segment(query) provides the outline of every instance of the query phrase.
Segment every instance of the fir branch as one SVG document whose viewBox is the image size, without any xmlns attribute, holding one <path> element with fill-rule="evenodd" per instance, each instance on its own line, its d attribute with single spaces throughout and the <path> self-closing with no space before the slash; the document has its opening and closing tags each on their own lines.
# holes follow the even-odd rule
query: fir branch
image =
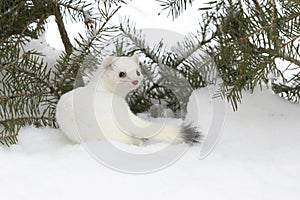
<svg viewBox="0 0 300 200">
<path fill-rule="evenodd" d="M 26 41 L 26 38 L 24 37 L 25 33 L 29 28 L 29 25 L 33 23 L 36 19 L 32 19 L 26 23 L 26 25 L 17 36 L 17 39 L 15 43 L 15 47 L 19 46 L 20 44 L 24 44 L 24 41 Z M 21 47 L 23 48 L 22 45 Z"/>
<path fill-rule="evenodd" d="M 273 91 L 278 94 L 284 98 L 285 98 L 290 101 L 296 103 L 300 103 L 300 87 L 299 82 L 297 86 L 293 87 L 282 84 L 277 84 L 273 83 L 272 86 Z"/>
<path fill-rule="evenodd" d="M 21 60 L 22 60 L 28 56 L 29 56 L 29 52 L 24 52 L 21 56 L 14 60 L 9 63 L 3 64 L 5 65 L 0 66 L 0 71 L 7 69 L 15 65 Z"/>
<path fill-rule="evenodd" d="M 182 51 L 182 47 L 183 48 L 186 50 L 184 54 L 180 55 L 176 60 L 178 61 L 173 65 L 178 66 L 180 65 L 189 58 L 197 51 L 203 47 L 205 45 L 209 43 L 214 39 L 218 32 L 216 30 L 211 36 L 211 37 L 206 39 L 200 40 L 197 35 L 190 34 L 190 36 L 187 36 L 184 40 L 183 44 L 179 46 L 178 45 L 172 48 L 176 52 Z M 205 36 L 205 32 L 203 32 L 202 38 L 206 38 Z"/>
<path fill-rule="evenodd" d="M 296 59 L 292 57 L 288 54 L 282 54 L 277 57 L 279 57 L 291 62 L 292 63 L 293 63 L 300 67 L 300 60 Z"/>
<path fill-rule="evenodd" d="M 36 122 L 42 121 L 44 123 L 46 121 L 53 123 L 57 122 L 56 121 L 55 117 L 36 116 L 25 116 L 23 117 L 19 117 L 3 119 L 0 119 L 0 124 L 9 123 L 17 123 L 18 121 L 21 122 L 32 122 L 27 124 L 29 125 L 32 124 L 33 121 Z"/>
<path fill-rule="evenodd" d="M 282 46 L 280 48 L 282 49 L 288 46 L 289 45 L 290 45 L 297 40 L 300 39 L 300 35 L 297 35 L 293 37 L 287 42 L 282 44 Z"/>
<path fill-rule="evenodd" d="M 167 16 L 169 16 L 171 15 L 173 20 L 177 18 L 187 9 L 187 7 L 188 3 L 191 7 L 194 1 L 195 0 L 157 0 L 155 1 L 159 2 L 161 7 L 162 7 L 162 11 L 167 10 L 168 10 L 168 12 Z M 160 13 L 159 14 L 160 16 Z"/>
<path fill-rule="evenodd" d="M 233 2 L 228 0 L 218 3 L 214 8 L 206 13 L 205 19 L 213 19 L 211 24 L 215 27 L 216 32 L 214 41 L 218 42 L 217 48 L 213 49 L 212 53 L 219 68 L 219 71 L 224 82 L 220 91 L 222 96 L 232 103 L 234 110 L 236 109 L 242 98 L 241 91 L 246 90 L 253 90 L 256 85 L 260 85 L 268 82 L 267 73 L 279 74 L 282 78 L 283 75 L 275 64 L 275 58 L 283 58 L 299 66 L 299 56 L 297 48 L 294 44 L 300 34 L 298 28 L 291 28 L 292 26 L 297 27 L 295 23 L 300 18 L 300 13 L 296 6 L 287 6 L 285 2 L 280 2 L 282 5 L 277 7 L 275 0 L 266 1 L 259 4 L 256 0 L 241 2 L 242 1 Z M 282 9 L 279 15 L 278 8 Z M 228 9 L 227 5 L 230 5 L 230 9 Z M 289 40 L 284 43 L 282 41 Z"/>
<path fill-rule="evenodd" d="M 88 45 L 86 46 L 91 46 L 94 40 L 98 37 L 101 32 L 103 32 L 104 29 L 113 16 L 120 10 L 121 6 L 118 6 L 106 19 L 106 20 L 95 33 L 94 35 L 95 36 L 90 39 L 89 40 Z"/>
<path fill-rule="evenodd" d="M 280 52 L 280 48 L 279 47 L 281 42 L 280 39 L 278 28 L 279 28 L 278 25 L 279 18 L 278 17 L 278 11 L 276 7 L 276 3 L 275 0 L 272 0 L 272 17 L 271 15 L 272 23 L 272 27 L 270 33 L 270 39 L 272 40 L 274 47 L 274 49 L 278 50 L 278 52 Z"/>
<path fill-rule="evenodd" d="M 73 6 L 72 4 L 63 2 L 62 1 L 58 1 L 60 2 L 57 2 L 57 5 L 67 8 L 67 9 L 71 9 L 75 11 L 79 12 L 83 14 L 84 12 L 83 6 L 84 7 L 88 6 L 87 5 L 81 6 Z M 88 5 L 90 5 L 89 3 Z"/>
<path fill-rule="evenodd" d="M 104 5 L 110 7 L 114 5 L 125 4 L 126 4 L 126 1 L 124 0 L 103 0 Z M 99 2 L 100 4 L 100 1 Z"/>
<path fill-rule="evenodd" d="M 256 35 L 257 35 L 263 31 L 270 29 L 273 29 L 274 27 L 278 23 L 285 23 L 289 21 L 291 21 L 299 17 L 300 17 L 300 13 L 296 14 L 298 15 L 294 15 L 289 17 L 284 17 L 275 22 L 269 23 L 271 24 L 267 24 L 264 26 L 260 26 L 262 27 L 258 28 L 252 32 L 241 37 L 225 47 L 226 48 L 225 50 L 230 48 L 231 47 L 242 43 L 247 42 L 250 40 L 248 39 Z M 284 47 L 292 41 L 291 41 L 282 46 L 283 47 Z M 297 36 L 293 39 L 297 39 L 299 36 Z M 217 56 L 221 53 L 219 53 L 215 55 Z M 216 34 L 217 33 L 213 34 L 216 35 Z"/>
<path fill-rule="evenodd" d="M 1 14 L 0 13 L 0 18 L 5 17 L 5 16 L 15 12 L 19 10 L 21 7 L 25 5 L 26 1 L 27 0 L 21 0 L 19 3 L 11 8 L 10 8 L 5 12 Z"/>
<path fill-rule="evenodd" d="M 269 55 L 274 57 L 275 58 L 281 58 L 295 64 L 296 65 L 300 66 L 300 60 L 296 59 L 288 54 L 287 53 L 279 52 L 273 49 L 269 49 L 261 47 L 257 49 L 259 50 L 259 51 L 263 53 L 265 53 Z M 289 43 L 293 43 L 290 41 L 286 43 L 281 46 L 280 49 L 282 49 Z M 299 38 L 300 36 L 299 37 L 295 37 L 295 38 Z"/>
<path fill-rule="evenodd" d="M 16 98 L 28 98 L 37 96 L 52 95 L 52 93 L 48 91 L 44 91 L 46 92 L 38 92 L 26 93 L 22 93 L 10 95 L 4 96 L 1 95 L 0 98 L 0 102 L 3 102 L 15 99 Z"/>
<path fill-rule="evenodd" d="M 15 69 L 16 71 L 21 72 L 32 78 L 36 81 L 42 86 L 44 86 L 50 90 L 48 91 L 59 99 L 60 97 L 58 93 L 57 92 L 57 91 L 54 86 L 53 86 L 48 82 L 33 72 L 29 71 L 26 70 L 19 67 L 14 67 L 14 71 Z"/>
<path fill-rule="evenodd" d="M 18 134 L 17 133 L 13 133 L 5 134 L 1 131 L 0 134 L 0 144 L 4 145 L 9 146 L 13 144 L 17 144 L 18 141 L 17 136 Z"/>
<path fill-rule="evenodd" d="M 63 20 L 63 18 L 61 14 L 60 9 L 58 5 L 55 5 L 54 13 L 56 21 L 61 38 L 65 48 L 65 52 L 66 50 L 67 54 L 71 54 L 72 52 L 73 47 L 68 36 L 68 34 L 65 27 Z"/>
<path fill-rule="evenodd" d="M 127 38 L 133 43 L 135 47 L 136 48 L 131 51 L 134 52 L 139 52 L 143 53 L 146 57 L 150 58 L 153 62 L 158 64 L 162 64 L 161 60 L 159 55 L 162 55 L 162 52 L 164 52 L 163 44 L 162 41 L 161 41 L 153 47 L 155 48 L 150 48 L 146 41 L 145 40 L 144 36 L 141 31 L 136 30 L 135 26 L 129 19 L 122 21 L 124 22 L 120 24 L 120 30 L 125 38 Z"/>
</svg>

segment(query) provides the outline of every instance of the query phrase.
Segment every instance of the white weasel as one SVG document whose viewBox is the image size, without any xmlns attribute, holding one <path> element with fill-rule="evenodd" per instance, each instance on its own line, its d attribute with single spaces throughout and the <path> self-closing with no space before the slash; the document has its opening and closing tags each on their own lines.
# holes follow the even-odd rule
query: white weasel
<svg viewBox="0 0 300 200">
<path fill-rule="evenodd" d="M 175 120 L 169 120 L 164 123 L 147 121 L 133 114 L 125 100 L 126 95 L 132 90 L 138 87 L 143 78 L 140 69 L 139 61 L 137 56 L 131 57 L 107 57 L 103 63 L 102 67 L 87 86 L 75 89 L 63 95 L 57 105 L 57 109 L 56 116 L 59 126 L 69 139 L 77 143 L 90 140 L 101 140 L 105 139 L 114 140 L 124 143 L 137 145 L 141 144 L 142 139 L 150 139 L 165 142 L 171 142 L 175 143 L 182 142 L 191 142 L 195 141 L 199 135 L 195 128 L 185 125 L 174 124 Z"/>
</svg>

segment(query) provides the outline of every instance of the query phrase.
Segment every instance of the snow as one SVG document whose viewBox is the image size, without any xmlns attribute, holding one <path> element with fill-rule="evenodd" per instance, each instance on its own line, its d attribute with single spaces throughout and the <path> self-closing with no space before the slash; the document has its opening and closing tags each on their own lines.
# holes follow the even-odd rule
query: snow
<svg viewBox="0 0 300 200">
<path fill-rule="evenodd" d="M 83 145 L 75 145 L 70 143 L 59 130 L 45 128 L 37 129 L 32 127 L 22 128 L 19 138 L 20 143 L 10 148 L 0 147 L 0 177 L 1 199 L 9 200 L 20 199 L 28 200 L 47 199 L 136 199 L 192 199 L 225 200 L 244 199 L 269 200 L 284 199 L 295 200 L 300 198 L 299 190 L 300 186 L 300 135 L 299 116 L 300 106 L 288 102 L 273 94 L 270 90 L 264 89 L 264 91 L 255 91 L 254 95 L 244 94 L 244 101 L 237 112 L 233 112 L 229 105 L 227 107 L 222 136 L 212 153 L 204 159 L 200 160 L 199 155 L 201 148 L 198 144 L 190 148 L 177 162 L 162 170 L 152 173 L 136 175 L 115 171 L 97 162 L 86 150 Z M 201 112 L 201 116 L 211 116 L 211 100 L 207 90 L 199 90 L 198 95 L 204 97 L 198 100 L 199 108 L 206 108 Z M 119 144 L 124 148 L 134 148 L 144 152 L 150 151 L 155 148 L 160 148 L 162 144 L 153 144 L 149 146 L 136 147 Z M 203 127 L 206 131 L 210 124 L 204 123 Z"/>
<path fill-rule="evenodd" d="M 62 50 L 59 50 L 54 47 L 51 47 L 49 43 L 47 42 L 46 35 L 48 34 L 44 33 L 37 39 L 34 39 L 28 42 L 24 47 L 24 51 L 38 51 L 38 53 L 40 53 L 42 57 L 44 62 L 47 64 L 48 68 L 53 68 L 56 63 L 57 58 L 58 59 L 62 52 Z"/>
</svg>

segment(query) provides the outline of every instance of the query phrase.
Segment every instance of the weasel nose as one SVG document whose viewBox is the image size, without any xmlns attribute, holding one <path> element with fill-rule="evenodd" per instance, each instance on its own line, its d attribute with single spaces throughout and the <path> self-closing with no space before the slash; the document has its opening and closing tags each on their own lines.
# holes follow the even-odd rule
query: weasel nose
<svg viewBox="0 0 300 200">
<path fill-rule="evenodd" d="M 140 82 L 137 80 L 133 80 L 132 83 L 134 85 L 136 85 Z"/>
</svg>

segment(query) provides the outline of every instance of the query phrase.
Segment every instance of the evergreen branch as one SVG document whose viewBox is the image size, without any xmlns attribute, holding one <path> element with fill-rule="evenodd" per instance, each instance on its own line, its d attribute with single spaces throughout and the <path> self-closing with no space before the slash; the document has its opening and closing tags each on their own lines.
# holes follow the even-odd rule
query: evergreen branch
<svg viewBox="0 0 300 200">
<path fill-rule="evenodd" d="M 293 75 L 293 77 L 289 80 L 287 82 L 288 85 L 292 85 L 291 84 L 295 86 L 295 85 L 299 85 L 300 88 L 300 72 L 297 70 L 298 72 L 297 73 Z M 297 68 L 291 69 L 291 70 L 299 69 L 299 66 L 295 67 Z"/>
<path fill-rule="evenodd" d="M 9 9 L 5 12 L 1 14 L 0 13 L 0 18 L 4 17 L 5 16 L 15 12 L 21 8 L 21 7 L 25 5 L 26 1 L 27 0 L 21 0 L 18 4 Z"/>
<path fill-rule="evenodd" d="M 162 86 L 157 83 L 153 82 L 151 87 L 147 88 L 147 90 L 145 91 L 149 92 L 155 89 L 162 88 L 164 88 L 164 86 Z"/>
<path fill-rule="evenodd" d="M 89 23 L 93 22 L 93 20 L 91 18 L 90 13 L 92 9 L 92 7 L 88 7 L 92 5 L 92 3 L 86 3 L 86 1 L 82 0 L 76 0 L 70 1 L 58 0 L 57 5 L 57 6 L 62 7 L 63 7 L 65 11 L 68 11 L 70 18 L 77 22 L 83 18 L 86 25 Z"/>
<path fill-rule="evenodd" d="M 84 13 L 84 11 L 83 7 L 77 7 L 73 6 L 70 4 L 69 3 L 67 4 L 60 1 L 56 3 L 58 4 L 56 5 L 62 6 L 68 9 L 71 9 L 78 12 Z"/>
<path fill-rule="evenodd" d="M 41 17 L 38 22 L 37 25 L 37 27 L 41 27 L 43 23 L 44 24 L 48 18 L 53 14 L 49 13 L 46 13 L 45 15 L 41 16 Z"/>
<path fill-rule="evenodd" d="M 205 17 L 213 19 L 212 23 L 218 32 L 215 36 L 218 43 L 217 50 L 213 50 L 216 62 L 218 66 L 223 80 L 222 90 L 222 96 L 232 103 L 234 110 L 238 109 L 236 104 L 241 102 L 242 95 L 241 91 L 246 90 L 253 90 L 256 85 L 268 82 L 268 78 L 267 74 L 271 72 L 284 78 L 283 75 L 276 66 L 274 58 L 280 57 L 299 66 L 298 47 L 293 46 L 294 41 L 298 39 L 299 32 L 297 26 L 297 21 L 299 21 L 300 13 L 297 9 L 297 6 L 289 7 L 282 2 L 279 3 L 274 0 L 270 0 L 269 4 L 266 2 L 260 4 L 257 0 L 253 0 L 251 5 L 250 1 L 241 2 L 226 1 L 221 7 L 215 7 L 219 12 L 210 11 Z M 287 39 L 290 40 L 285 43 L 281 42 Z M 227 9 L 229 4 L 231 9 Z"/>
<path fill-rule="evenodd" d="M 187 8 L 187 4 L 189 4 L 191 7 L 194 1 L 195 0 L 157 0 L 155 1 L 160 2 L 160 6 L 162 7 L 162 10 L 169 10 L 167 16 L 173 15 L 172 16 L 172 18 L 173 20 L 179 17 Z"/>
<path fill-rule="evenodd" d="M 272 0 L 272 22 L 273 26 L 272 26 L 270 38 L 273 42 L 274 46 L 274 49 L 277 49 L 279 53 L 280 52 L 280 48 L 279 47 L 281 42 L 280 42 L 279 38 L 278 23 L 277 24 L 278 18 L 278 9 L 277 11 L 275 0 Z"/>
<path fill-rule="evenodd" d="M 18 62 L 18 61 L 22 60 L 28 56 L 29 54 L 29 52 L 24 52 L 21 56 L 9 63 L 5 64 L 0 67 L 0 71 L 7 69 L 17 64 Z"/>
<path fill-rule="evenodd" d="M 69 9 L 75 11 L 79 13 L 81 13 L 81 15 L 82 15 L 84 19 L 84 22 L 87 26 L 89 23 L 93 23 L 95 21 L 91 18 L 90 14 L 90 10 L 92 9 L 86 9 L 86 10 L 84 9 L 90 5 L 92 4 L 85 4 L 81 6 L 74 6 L 68 3 L 68 4 L 61 2 L 56 3 L 60 6 L 65 7 L 63 8 Z"/>
<path fill-rule="evenodd" d="M 162 63 L 159 59 L 159 55 L 161 55 L 161 51 L 163 47 L 163 44 L 161 40 L 152 50 L 150 47 L 149 47 L 144 38 L 141 31 L 138 32 L 134 27 L 134 24 L 131 24 L 130 20 L 128 19 L 122 24 L 120 24 L 120 30 L 124 36 L 134 43 L 135 48 L 136 47 L 132 52 L 141 51 L 146 57 L 151 58 L 152 61 L 157 64 L 161 64 Z"/>
<path fill-rule="evenodd" d="M 192 46 L 185 46 L 189 48 L 190 48 L 185 54 L 185 55 L 178 58 L 177 57 L 177 62 L 173 65 L 178 66 L 181 64 L 194 54 L 196 51 L 200 49 L 205 45 L 209 43 L 214 39 L 218 32 L 216 30 L 209 39 L 204 39 L 195 44 L 192 44 Z M 191 37 L 195 38 L 197 41 L 197 36 L 193 35 Z M 188 42 L 191 43 L 192 43 L 192 39 Z M 184 40 L 188 41 L 189 39 L 187 38 Z M 176 47 L 173 47 L 173 49 L 176 49 Z M 205 36 L 202 37 L 205 38 Z M 177 51 L 178 52 L 179 48 Z"/>
<path fill-rule="evenodd" d="M 44 30 L 42 24 L 45 22 L 46 18 L 52 14 L 51 6 L 46 3 L 48 1 L 26 1 L 22 0 L 14 1 L 10 0 L 14 6 L 17 5 L 21 5 L 24 1 L 24 5 L 19 7 L 18 9 L 4 17 L 1 17 L 0 20 L 2 21 L 1 26 L 2 31 L 0 32 L 1 36 L 1 42 L 8 41 L 15 44 L 15 46 L 19 45 L 20 41 L 25 41 L 28 37 L 33 38 L 37 38 L 38 34 L 40 30 Z M 11 38 L 17 38 L 17 43 L 14 39 L 9 40 Z M 37 27 L 35 28 L 29 25 L 33 24 Z M 34 29 L 29 31 L 29 28 Z"/>
<path fill-rule="evenodd" d="M 13 144 L 15 144 L 18 142 L 17 135 L 19 134 L 15 133 L 9 133 L 8 135 L 6 134 L 2 134 L 4 133 L 0 132 L 0 144 L 4 145 L 9 146 Z"/>
<path fill-rule="evenodd" d="M 263 10 L 260 4 L 257 0 L 253 0 L 254 4 L 255 4 L 255 8 L 257 9 L 259 13 L 259 17 L 262 17 L 263 19 L 263 21 L 262 21 L 265 26 L 267 22 L 267 21 L 265 17 L 264 11 Z"/>
<path fill-rule="evenodd" d="M 65 50 L 67 54 L 71 54 L 72 52 L 73 47 L 68 36 L 68 34 L 65 28 L 65 27 L 62 16 L 60 10 L 59 6 L 57 5 L 55 5 L 55 9 L 54 13 L 56 21 L 60 34 L 61 38 L 65 48 Z"/>
<path fill-rule="evenodd" d="M 295 36 L 292 38 L 287 42 L 282 44 L 281 49 L 284 48 L 290 44 L 291 44 L 296 41 L 296 40 L 300 38 L 300 35 L 296 35 L 298 36 Z"/>
<path fill-rule="evenodd" d="M 124 0 L 103 0 L 103 3 L 109 7 L 111 7 L 113 5 L 119 5 L 121 3 L 126 4 L 126 1 Z"/>
<path fill-rule="evenodd" d="M 17 94 L 4 96 L 0 96 L 0 102 L 2 102 L 10 100 L 17 98 L 23 97 L 24 98 L 28 98 L 36 96 L 50 95 L 53 93 L 49 92 L 35 92 L 31 93 L 27 93 Z"/>
<path fill-rule="evenodd" d="M 224 48 L 228 48 L 227 49 L 233 46 L 244 42 L 248 42 L 248 39 L 252 37 L 265 30 L 274 28 L 274 26 L 278 23 L 284 23 L 292 20 L 298 17 L 300 17 L 300 12 L 298 15 L 289 17 L 283 18 L 277 22 L 274 22 L 261 27 L 256 29 L 256 30 L 242 37 L 241 37 L 235 41 L 230 44 L 230 45 Z M 219 55 L 219 52 L 218 54 L 215 55 Z M 286 43 L 285 47 L 287 45 Z"/>
<path fill-rule="evenodd" d="M 15 43 L 15 47 L 17 47 L 21 42 L 22 44 L 22 39 L 24 39 L 25 33 L 28 29 L 30 24 L 34 22 L 35 20 L 36 19 L 32 19 L 28 22 L 27 22 L 25 27 L 21 30 L 20 34 L 18 34 L 17 39 Z"/>
<path fill-rule="evenodd" d="M 272 87 L 273 91 L 278 94 L 284 98 L 285 98 L 290 101 L 296 103 L 300 103 L 300 88 L 299 83 L 297 86 L 293 87 L 288 86 L 283 84 L 274 84 L 273 82 Z"/>
<path fill-rule="evenodd" d="M 106 20 L 96 32 L 94 35 L 95 36 L 91 38 L 87 46 L 91 46 L 93 42 L 97 37 L 104 29 L 113 16 L 118 12 L 121 7 L 122 6 L 118 6 L 106 19 Z"/>
<path fill-rule="evenodd" d="M 55 123 L 56 121 L 55 117 L 51 117 L 39 116 L 36 117 L 32 116 L 26 116 L 24 117 L 20 117 L 4 119 L 0 119 L 0 124 L 9 123 L 17 123 L 19 121 L 37 121 L 41 120 L 44 121 L 44 120 L 48 121 L 52 123 Z"/>
<path fill-rule="evenodd" d="M 19 67 L 15 67 L 14 69 L 20 72 L 22 72 L 30 77 L 31 77 L 42 85 L 48 88 L 51 93 L 59 99 L 60 97 L 57 92 L 57 91 L 54 86 L 53 86 L 45 80 L 35 74 L 34 72 L 28 71 Z"/>
<path fill-rule="evenodd" d="M 295 64 L 299 66 L 300 68 L 300 60 L 298 60 L 292 57 L 287 54 L 280 54 L 282 55 L 277 57 L 282 57 L 282 58 Z"/>
<path fill-rule="evenodd" d="M 300 66 L 300 60 L 294 58 L 288 54 L 286 53 L 279 53 L 276 51 L 272 49 L 268 49 L 260 47 L 261 48 L 258 48 L 259 51 L 263 53 L 266 53 L 270 55 L 274 56 L 274 58 L 282 58 L 295 64 L 299 66 Z M 282 49 L 283 48 L 288 44 L 292 43 L 292 41 L 290 41 L 282 45 L 279 49 Z M 298 36 L 297 38 L 299 38 Z"/>
</svg>

